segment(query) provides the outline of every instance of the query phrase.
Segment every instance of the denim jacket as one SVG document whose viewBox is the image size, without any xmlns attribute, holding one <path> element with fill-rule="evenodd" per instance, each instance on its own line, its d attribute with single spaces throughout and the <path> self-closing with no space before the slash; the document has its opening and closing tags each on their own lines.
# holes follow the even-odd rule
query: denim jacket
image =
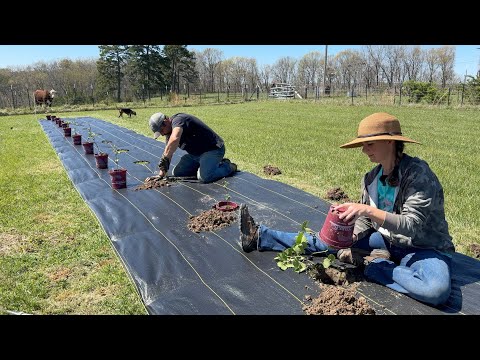
<svg viewBox="0 0 480 360">
<path fill-rule="evenodd" d="M 359 217 L 355 224 L 354 234 L 360 239 L 369 234 L 373 229 L 381 232 L 392 245 L 405 248 L 410 247 L 434 249 L 442 252 L 453 253 L 455 248 L 448 230 L 448 224 L 445 218 L 443 189 L 437 177 L 424 160 L 404 154 L 400 162 L 390 176 L 394 178 L 397 185 L 395 197 L 393 213 L 387 213 L 384 223 L 380 226 L 367 217 Z M 362 178 L 362 196 L 361 203 L 377 207 L 377 176 L 381 168 L 380 163 Z"/>
</svg>

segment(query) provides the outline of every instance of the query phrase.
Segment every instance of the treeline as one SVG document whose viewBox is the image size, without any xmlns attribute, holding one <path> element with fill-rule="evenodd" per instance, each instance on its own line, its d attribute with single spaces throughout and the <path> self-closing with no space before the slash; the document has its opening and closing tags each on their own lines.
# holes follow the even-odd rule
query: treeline
<svg viewBox="0 0 480 360">
<path fill-rule="evenodd" d="M 454 73 L 455 47 L 450 46 L 428 49 L 423 49 L 419 46 L 393 45 L 367 45 L 358 50 L 345 50 L 333 56 L 321 52 L 313 51 L 298 59 L 287 56 L 279 59 L 273 64 L 258 66 L 255 58 L 237 57 L 225 59 L 222 51 L 213 47 L 199 52 L 184 45 L 100 45 L 99 58 L 95 60 L 73 60 L 65 59 L 48 63 L 40 62 L 21 68 L 0 68 L 0 108 L 33 106 L 32 92 L 36 89 L 53 89 L 57 91 L 56 105 L 68 104 L 72 105 L 93 102 L 122 102 L 145 100 L 174 93 L 203 92 L 251 92 L 255 89 L 268 92 L 273 83 L 288 83 L 300 88 L 308 87 L 320 89 L 323 95 L 331 88 L 342 89 L 354 92 L 358 89 L 392 89 L 404 83 L 427 83 L 441 90 L 456 85 L 464 80 Z"/>
</svg>

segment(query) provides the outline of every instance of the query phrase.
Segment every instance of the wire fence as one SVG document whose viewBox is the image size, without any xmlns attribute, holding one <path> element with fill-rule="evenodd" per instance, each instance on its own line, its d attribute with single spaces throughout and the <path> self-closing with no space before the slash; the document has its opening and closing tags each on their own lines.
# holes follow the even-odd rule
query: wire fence
<svg viewBox="0 0 480 360">
<path fill-rule="evenodd" d="M 262 89 L 258 86 L 252 89 L 247 86 L 226 87 L 223 91 L 209 92 L 197 87 L 186 87 L 179 93 L 173 93 L 167 89 L 157 92 L 151 92 L 148 97 L 146 92 L 127 88 L 122 89 L 121 96 L 121 104 L 132 104 L 148 106 L 157 105 L 180 105 L 235 103 L 250 101 L 280 101 L 284 100 L 293 101 L 319 101 L 327 104 L 350 105 L 399 105 L 426 104 L 436 106 L 449 106 L 453 107 L 466 106 L 476 106 L 480 105 L 478 97 L 466 91 L 465 86 L 461 84 L 459 86 L 449 87 L 439 91 L 436 97 L 427 101 L 418 99 L 418 95 L 407 96 L 401 84 L 392 88 L 384 87 L 338 87 L 330 86 L 324 87 L 312 86 L 294 87 L 290 85 L 285 87 L 277 85 Z M 94 107 L 117 106 L 117 94 L 101 93 L 97 92 L 95 87 L 88 89 L 79 90 L 73 92 L 57 91 L 52 105 L 73 109 L 86 105 Z M 33 89 L 10 86 L 11 87 L 0 87 L 0 114 L 6 114 L 23 110 L 34 110 Z"/>
</svg>

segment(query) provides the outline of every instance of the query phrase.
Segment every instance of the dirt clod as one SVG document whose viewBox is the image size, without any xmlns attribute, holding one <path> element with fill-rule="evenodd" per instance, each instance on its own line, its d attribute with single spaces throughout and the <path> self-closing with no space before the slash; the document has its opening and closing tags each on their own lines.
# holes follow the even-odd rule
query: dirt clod
<svg viewBox="0 0 480 360">
<path fill-rule="evenodd" d="M 270 175 L 277 175 L 281 174 L 281 170 L 277 167 L 270 165 L 265 165 L 263 169 L 265 174 Z"/>
<path fill-rule="evenodd" d="M 210 231 L 222 228 L 228 226 L 237 220 L 235 211 L 224 212 L 214 209 L 210 209 L 196 216 L 190 216 L 187 226 L 192 232 L 198 233 L 204 231 Z"/>
<path fill-rule="evenodd" d="M 327 198 L 333 201 L 346 202 L 350 201 L 349 200 L 349 198 L 347 194 L 339 187 L 335 187 L 327 191 Z"/>
<path fill-rule="evenodd" d="M 303 306 L 303 311 L 308 315 L 375 315 L 375 310 L 371 307 L 363 296 L 356 296 L 356 292 L 357 284 L 350 285 L 345 287 L 332 285 L 320 284 L 321 294 L 315 298 L 308 298 L 308 303 Z"/>
<path fill-rule="evenodd" d="M 480 259 L 480 245 L 478 244 L 470 244 L 469 249 L 469 250 L 472 254 L 472 257 L 479 259 Z"/>
</svg>

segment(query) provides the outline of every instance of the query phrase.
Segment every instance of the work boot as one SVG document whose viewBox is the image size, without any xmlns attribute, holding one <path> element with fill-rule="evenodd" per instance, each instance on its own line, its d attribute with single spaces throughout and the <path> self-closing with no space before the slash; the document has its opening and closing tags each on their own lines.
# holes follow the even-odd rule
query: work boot
<svg viewBox="0 0 480 360">
<path fill-rule="evenodd" d="M 370 254 L 370 252 L 369 251 L 357 248 L 345 248 L 347 249 L 342 249 L 338 250 L 337 255 L 337 259 L 341 261 L 342 262 L 358 266 L 362 265 L 364 262 L 364 257 Z"/>
<path fill-rule="evenodd" d="M 379 258 L 383 258 L 384 259 L 389 260 L 391 255 L 389 251 L 385 249 L 373 249 L 369 255 L 364 257 L 364 264 L 367 265 L 375 259 Z"/>
<path fill-rule="evenodd" d="M 248 253 L 258 249 L 258 225 L 255 224 L 254 219 L 250 215 L 246 204 L 241 204 L 240 209 L 240 225 L 241 239 L 242 247 L 243 251 Z"/>
</svg>

